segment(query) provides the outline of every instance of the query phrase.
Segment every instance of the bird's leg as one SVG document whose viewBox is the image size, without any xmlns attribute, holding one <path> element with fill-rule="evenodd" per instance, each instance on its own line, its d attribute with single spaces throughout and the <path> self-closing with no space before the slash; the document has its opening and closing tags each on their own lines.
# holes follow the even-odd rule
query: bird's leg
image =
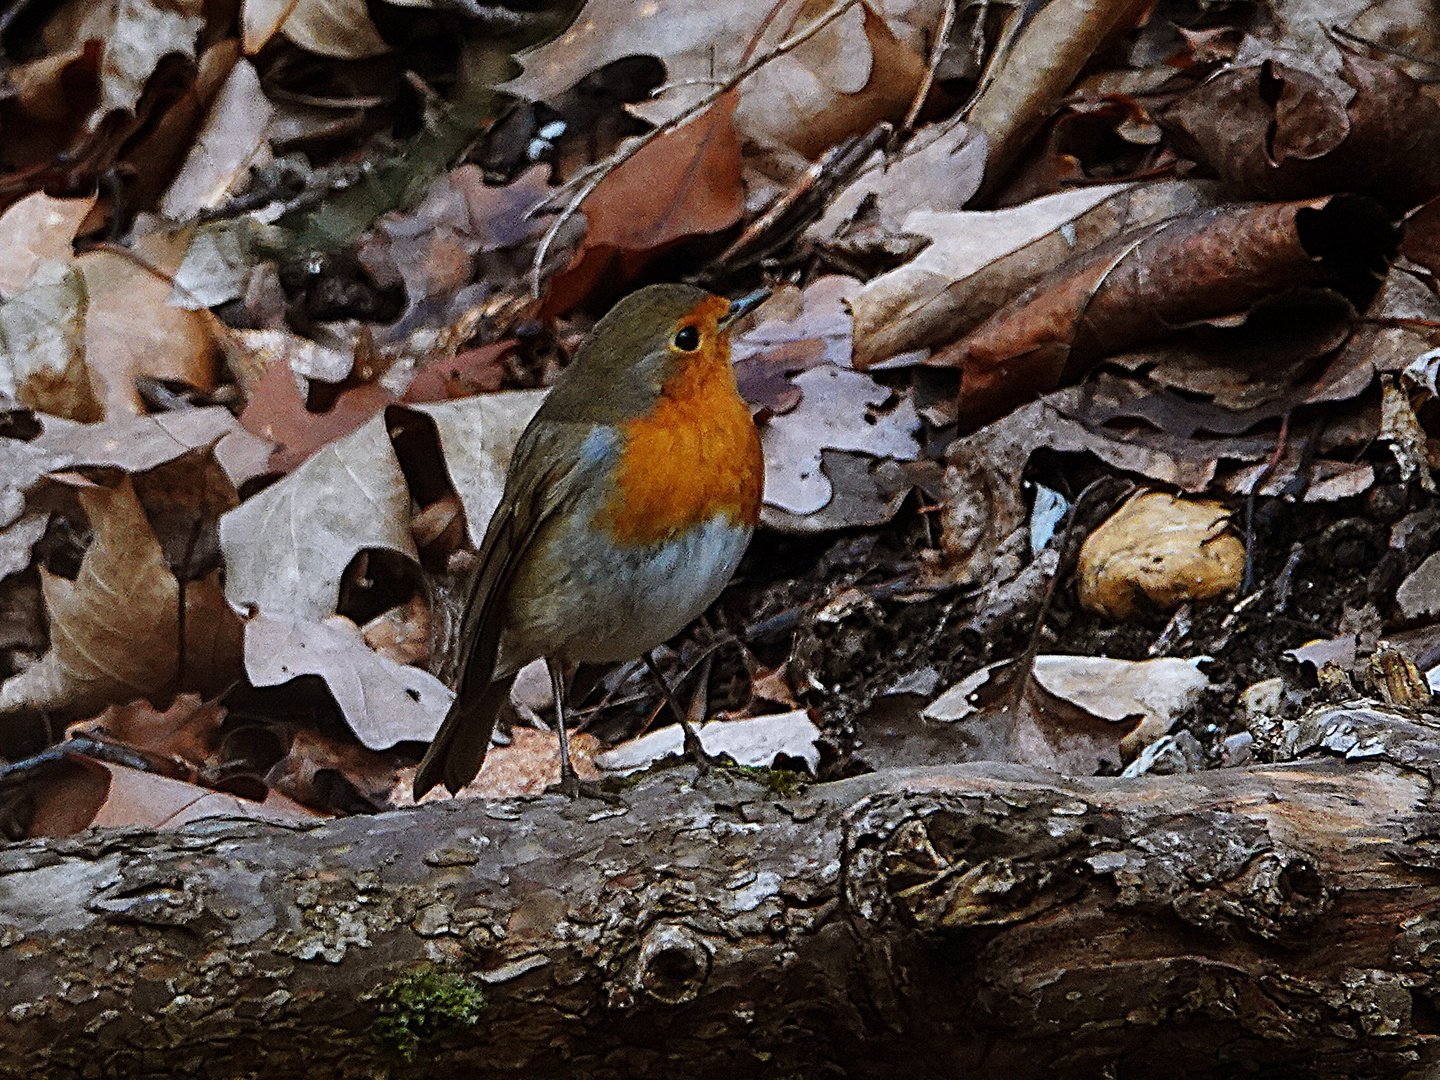
<svg viewBox="0 0 1440 1080">
<path fill-rule="evenodd" d="M 685 759 L 695 762 L 702 773 L 717 761 L 706 753 L 697 733 L 677 701 L 667 680 L 658 667 L 651 652 L 645 652 L 644 659 L 647 667 L 660 686 L 663 694 L 671 710 L 681 725 L 683 731 Z"/>
<path fill-rule="evenodd" d="M 552 685 L 561 757 L 561 772 L 559 786 L 562 793 L 573 799 L 581 795 L 581 784 L 570 755 L 568 734 L 565 715 L 569 680 L 566 663 L 547 657 L 546 663 Z"/>
</svg>

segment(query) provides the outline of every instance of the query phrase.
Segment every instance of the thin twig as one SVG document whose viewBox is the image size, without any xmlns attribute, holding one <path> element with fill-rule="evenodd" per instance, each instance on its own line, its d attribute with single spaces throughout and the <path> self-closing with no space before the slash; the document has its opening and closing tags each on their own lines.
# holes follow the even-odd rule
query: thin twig
<svg viewBox="0 0 1440 1080">
<path fill-rule="evenodd" d="M 933 85 L 938 67 L 947 46 L 956 15 L 957 5 L 956 0 L 947 0 L 924 74 L 904 120 L 892 139 L 892 146 L 897 145 L 911 132 Z"/>
<path fill-rule="evenodd" d="M 773 60 L 792 51 L 809 40 L 862 0 L 841 0 L 838 4 L 802 31 L 782 41 L 771 50 L 746 64 L 717 87 L 715 91 L 669 120 L 621 147 L 587 177 L 549 227 L 536 250 L 531 269 L 531 291 L 535 298 L 540 298 L 542 269 L 550 248 L 563 227 L 575 214 L 581 205 L 614 170 L 656 139 L 682 126 L 704 112 L 751 75 Z"/>
<path fill-rule="evenodd" d="M 846 184 L 861 170 L 872 155 L 891 135 L 890 125 L 883 121 L 865 135 L 852 137 L 829 150 L 785 191 L 779 195 L 705 271 L 706 276 L 713 277 L 720 272 L 756 262 L 793 238 L 825 209 L 825 203 L 836 190 Z"/>
<path fill-rule="evenodd" d="M 1337 37 L 1342 38 L 1353 44 L 1359 44 L 1374 50 L 1398 57 L 1406 61 L 1435 69 L 1440 69 L 1440 61 L 1432 57 L 1428 57 L 1390 46 L 1362 36 L 1337 25 L 1330 25 L 1325 28 L 1328 36 L 1333 39 Z M 1435 80 L 1417 80 L 1424 82 L 1432 82 Z"/>
<path fill-rule="evenodd" d="M 1287 448 L 1291 412 L 1287 411 L 1282 415 L 1275 448 L 1248 492 L 1245 506 L 1244 533 L 1245 560 L 1240 592 L 1242 596 L 1248 595 L 1253 585 L 1255 557 L 1254 553 L 1255 537 L 1255 509 L 1260 490 L 1276 472 Z"/>
<path fill-rule="evenodd" d="M 1025 649 L 1012 663 L 1008 675 L 1012 679 L 1003 708 L 1012 732 L 1033 675 L 1033 670 L 1043 639 L 1044 628 L 1059 582 L 1073 572 L 1083 542 L 1092 530 L 1135 490 L 1135 484 L 1118 477 L 1104 476 L 1087 485 L 1073 503 L 1066 528 L 1057 542 L 1053 540 L 1059 555 L 1055 572 L 1048 581 Z"/>
</svg>

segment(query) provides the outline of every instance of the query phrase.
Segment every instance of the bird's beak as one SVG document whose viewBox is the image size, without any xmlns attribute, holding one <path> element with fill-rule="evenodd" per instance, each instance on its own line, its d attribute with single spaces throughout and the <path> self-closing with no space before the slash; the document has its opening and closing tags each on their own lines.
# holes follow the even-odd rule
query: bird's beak
<svg viewBox="0 0 1440 1080">
<path fill-rule="evenodd" d="M 731 301 L 728 311 L 718 320 L 719 327 L 722 331 L 727 330 L 738 320 L 756 308 L 771 296 L 771 290 L 767 288 L 761 288 L 740 298 Z"/>
</svg>

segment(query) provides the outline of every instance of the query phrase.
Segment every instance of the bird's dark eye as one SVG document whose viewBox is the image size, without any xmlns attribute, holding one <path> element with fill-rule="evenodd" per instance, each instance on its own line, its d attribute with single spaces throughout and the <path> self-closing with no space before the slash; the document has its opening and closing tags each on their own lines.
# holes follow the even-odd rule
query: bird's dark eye
<svg viewBox="0 0 1440 1080">
<path fill-rule="evenodd" d="M 686 325 L 678 330 L 673 339 L 674 347 L 682 351 L 689 352 L 698 349 L 700 344 L 700 333 L 697 327 L 693 325 Z"/>
</svg>

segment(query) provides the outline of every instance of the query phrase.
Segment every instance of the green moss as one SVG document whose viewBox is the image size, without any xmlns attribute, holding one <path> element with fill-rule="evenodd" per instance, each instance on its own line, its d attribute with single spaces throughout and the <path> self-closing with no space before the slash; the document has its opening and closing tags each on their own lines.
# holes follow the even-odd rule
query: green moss
<svg viewBox="0 0 1440 1080">
<path fill-rule="evenodd" d="M 759 782 L 781 797 L 790 798 L 799 795 L 810 783 L 808 776 L 794 770 L 734 765 L 726 767 L 752 780 Z"/>
<path fill-rule="evenodd" d="M 408 1061 L 413 1060 L 420 1046 L 451 1030 L 476 1025 L 485 1004 L 482 991 L 476 982 L 462 975 L 433 969 L 423 969 L 405 974 L 375 993 L 379 1015 L 372 1029 L 372 1039 L 383 1049 Z"/>
</svg>

